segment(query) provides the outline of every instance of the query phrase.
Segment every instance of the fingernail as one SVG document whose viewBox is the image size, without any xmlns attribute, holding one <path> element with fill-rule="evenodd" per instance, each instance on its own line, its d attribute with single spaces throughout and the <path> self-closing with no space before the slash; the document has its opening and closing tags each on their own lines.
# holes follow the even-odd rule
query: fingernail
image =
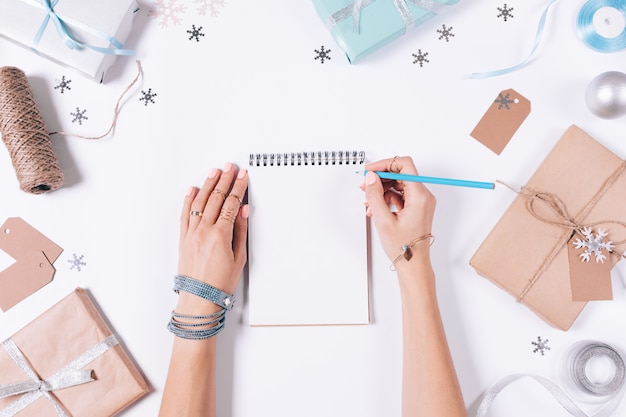
<svg viewBox="0 0 626 417">
<path fill-rule="evenodd" d="M 232 163 L 228 162 L 226 162 L 224 166 L 224 167 L 223 171 L 225 172 L 229 172 L 232 168 Z"/>
<path fill-rule="evenodd" d="M 240 170 L 239 171 L 237 177 L 238 178 L 240 179 L 245 177 L 247 173 L 247 170 L 243 169 L 242 169 Z"/>
<path fill-rule="evenodd" d="M 366 183 L 367 185 L 371 185 L 375 183 L 377 179 L 377 174 L 371 171 L 369 171 L 366 175 L 366 179 L 365 177 Z"/>
<path fill-rule="evenodd" d="M 241 207 L 241 215 L 242 217 L 247 219 L 249 216 L 249 205 L 246 204 Z"/>
<path fill-rule="evenodd" d="M 212 179 L 213 177 L 214 179 L 218 172 L 219 171 L 215 168 L 212 168 L 209 173 L 208 176 L 208 178 Z"/>
<path fill-rule="evenodd" d="M 190 196 L 194 192 L 195 188 L 194 186 L 190 186 L 187 191 L 186 196 Z"/>
</svg>

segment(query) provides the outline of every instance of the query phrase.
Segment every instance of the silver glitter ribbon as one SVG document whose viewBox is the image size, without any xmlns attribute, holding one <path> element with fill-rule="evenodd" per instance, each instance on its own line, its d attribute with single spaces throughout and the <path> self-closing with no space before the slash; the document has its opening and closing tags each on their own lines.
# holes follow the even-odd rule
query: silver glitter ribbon
<svg viewBox="0 0 626 417">
<path fill-rule="evenodd" d="M 19 368 L 28 376 L 28 380 L 6 385 L 0 385 L 0 398 L 10 397 L 21 394 L 21 397 L 0 411 L 0 417 L 13 417 L 42 396 L 47 398 L 53 406 L 59 417 L 70 417 L 68 413 L 51 392 L 94 381 L 91 370 L 83 370 L 84 367 L 119 343 L 115 336 L 111 335 L 89 349 L 45 380 L 40 379 L 26 358 L 14 342 L 10 339 L 5 340 L 2 345 Z"/>
<path fill-rule="evenodd" d="M 485 393 L 477 411 L 476 417 L 486 417 L 489 409 L 499 392 L 512 383 L 520 379 L 528 378 L 542 385 L 559 403 L 568 413 L 575 417 L 608 417 L 616 410 L 624 395 L 625 367 L 623 359 L 615 349 L 603 343 L 595 342 L 590 342 L 579 348 L 571 361 L 568 371 L 577 387 L 587 394 L 603 397 L 607 397 L 606 403 L 594 414 L 590 415 L 579 408 L 576 404 L 558 385 L 546 378 L 537 375 L 525 374 L 512 374 L 503 378 L 490 387 Z M 606 356 L 615 364 L 615 374 L 612 380 L 604 384 L 590 382 L 586 372 L 586 366 L 590 358 Z"/>
<path fill-rule="evenodd" d="M 452 6 L 446 4 L 440 3 L 434 0 L 392 0 L 400 16 L 404 22 L 407 29 L 415 22 L 413 15 L 408 6 L 407 1 L 420 8 L 434 14 L 440 14 Z M 360 17 L 362 9 L 372 4 L 375 0 L 356 0 L 341 9 L 340 9 L 328 17 L 326 25 L 331 32 L 339 22 L 352 17 L 353 25 L 353 30 L 359 34 Z"/>
</svg>

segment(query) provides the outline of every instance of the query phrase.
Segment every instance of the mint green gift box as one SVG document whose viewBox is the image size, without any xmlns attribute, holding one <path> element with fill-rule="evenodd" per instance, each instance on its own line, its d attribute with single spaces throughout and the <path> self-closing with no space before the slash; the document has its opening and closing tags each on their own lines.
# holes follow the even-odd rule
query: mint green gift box
<svg viewBox="0 0 626 417">
<path fill-rule="evenodd" d="M 314 7 L 322 20 L 330 31 L 337 44 L 344 51 L 350 63 L 355 63 L 363 57 L 402 36 L 410 29 L 416 27 L 433 17 L 445 12 L 460 0 L 357 0 L 352 2 L 348 0 L 313 0 Z"/>
</svg>

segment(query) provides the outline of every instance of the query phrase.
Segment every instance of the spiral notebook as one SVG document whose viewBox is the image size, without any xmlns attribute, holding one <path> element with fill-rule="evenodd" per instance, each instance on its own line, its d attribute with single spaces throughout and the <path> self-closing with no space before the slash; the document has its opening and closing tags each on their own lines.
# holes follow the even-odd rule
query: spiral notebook
<svg viewBox="0 0 626 417">
<path fill-rule="evenodd" d="M 250 207 L 248 249 L 250 325 L 254 326 L 269 325 L 304 325 L 365 324 L 369 322 L 368 260 L 367 220 L 364 204 L 364 193 L 358 188 L 364 179 L 354 172 L 363 169 L 364 151 L 319 152 L 250 154 L 248 201 Z"/>
</svg>

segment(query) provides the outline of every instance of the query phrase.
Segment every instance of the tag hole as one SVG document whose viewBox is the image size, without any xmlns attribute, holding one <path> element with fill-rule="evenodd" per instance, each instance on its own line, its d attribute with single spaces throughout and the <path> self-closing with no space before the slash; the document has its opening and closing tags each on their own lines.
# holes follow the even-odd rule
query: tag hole
<svg viewBox="0 0 626 417">
<path fill-rule="evenodd" d="M 520 103 L 519 102 L 519 99 L 517 98 L 516 98 L 512 101 L 516 104 Z"/>
<path fill-rule="evenodd" d="M 8 228 L 7 227 L 4 231 L 4 233 L 8 235 L 9 233 L 10 235 L 10 229 Z"/>
<path fill-rule="evenodd" d="M 44 264 L 42 263 L 40 263 L 39 266 L 41 268 L 43 268 Z"/>
</svg>

